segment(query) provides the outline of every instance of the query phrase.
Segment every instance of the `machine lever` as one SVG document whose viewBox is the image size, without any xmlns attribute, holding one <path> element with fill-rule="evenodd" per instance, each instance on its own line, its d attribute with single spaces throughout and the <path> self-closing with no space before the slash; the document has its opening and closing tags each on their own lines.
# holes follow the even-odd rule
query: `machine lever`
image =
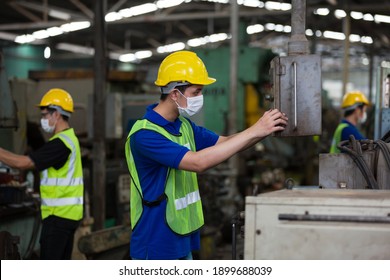
<svg viewBox="0 0 390 280">
<path fill-rule="evenodd" d="M 297 130 L 297 125 L 298 127 L 297 120 L 297 64 L 295 61 L 291 64 L 293 65 L 294 73 L 294 125 L 293 130 Z"/>
</svg>

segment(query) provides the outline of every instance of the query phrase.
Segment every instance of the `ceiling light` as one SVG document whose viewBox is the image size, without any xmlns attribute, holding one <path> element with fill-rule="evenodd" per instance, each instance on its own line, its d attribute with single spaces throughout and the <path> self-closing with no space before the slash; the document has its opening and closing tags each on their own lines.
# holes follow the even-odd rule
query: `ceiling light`
<svg viewBox="0 0 390 280">
<path fill-rule="evenodd" d="M 122 62 L 131 62 L 136 61 L 136 58 L 134 54 L 132 53 L 127 53 L 129 54 L 124 54 L 119 56 L 119 60 Z"/>
<path fill-rule="evenodd" d="M 363 57 L 362 60 L 362 64 L 365 65 L 369 65 L 369 61 L 370 62 L 368 58 L 367 57 Z"/>
<path fill-rule="evenodd" d="M 156 2 L 156 5 L 159 9 L 168 8 L 180 5 L 181 4 L 185 1 L 183 0 L 160 0 Z"/>
<path fill-rule="evenodd" d="M 345 40 L 345 34 L 343 33 L 331 31 L 324 31 L 323 36 L 326 38 L 338 40 Z"/>
<path fill-rule="evenodd" d="M 220 3 L 225 4 L 229 3 L 229 0 L 201 0 L 207 2 Z"/>
<path fill-rule="evenodd" d="M 310 29 L 308 29 L 305 31 L 305 35 L 309 36 L 313 36 L 314 34 L 314 32 Z"/>
<path fill-rule="evenodd" d="M 284 30 L 284 26 L 280 24 L 276 24 L 278 25 L 275 25 L 275 31 L 280 32 L 282 32 Z"/>
<path fill-rule="evenodd" d="M 130 12 L 132 16 L 135 16 L 152 12 L 157 10 L 158 9 L 156 5 L 157 4 L 151 3 L 147 3 L 145 4 L 144 4 L 136 6 L 129 8 Z"/>
<path fill-rule="evenodd" d="M 369 44 L 373 44 L 373 40 L 372 37 L 368 36 L 362 36 L 360 42 L 361 40 L 361 43 Z"/>
<path fill-rule="evenodd" d="M 64 32 L 61 28 L 57 27 L 50 27 L 52 28 L 48 28 L 47 31 L 50 37 L 51 36 L 56 36 L 64 33 Z"/>
<path fill-rule="evenodd" d="M 257 25 L 251 25 L 247 27 L 246 32 L 249 34 L 259 33 L 264 31 L 264 26 L 260 24 L 255 24 Z"/>
<path fill-rule="evenodd" d="M 185 49 L 185 44 L 181 42 L 177 42 L 179 43 L 175 43 L 163 46 L 158 47 L 157 50 L 158 53 L 167 53 L 181 50 Z"/>
<path fill-rule="evenodd" d="M 15 42 L 18 43 L 22 44 L 27 43 L 29 43 L 36 40 L 35 39 L 31 34 L 25 34 L 23 35 L 18 36 L 15 38 Z"/>
<path fill-rule="evenodd" d="M 79 22 L 72 22 L 61 25 L 60 28 L 63 32 L 71 32 L 83 29 L 89 28 L 91 25 L 92 24 L 88 21 L 81 21 Z"/>
<path fill-rule="evenodd" d="M 338 17 L 338 19 L 346 17 L 347 14 L 346 13 L 344 10 L 336 9 L 338 10 L 335 10 L 334 14 L 337 19 Z"/>
<path fill-rule="evenodd" d="M 361 36 L 356 34 L 352 34 L 349 36 L 349 40 L 352 42 L 360 42 L 361 38 Z"/>
<path fill-rule="evenodd" d="M 374 18 L 375 22 L 379 23 L 381 22 L 386 23 L 390 23 L 390 16 L 382 15 L 375 15 Z"/>
<path fill-rule="evenodd" d="M 363 13 L 354 11 L 353 10 L 350 14 L 352 18 L 356 20 L 360 20 L 363 19 L 363 15 L 364 17 Z"/>
<path fill-rule="evenodd" d="M 47 46 L 44 50 L 44 58 L 46 59 L 50 58 L 51 54 L 51 50 L 50 47 Z"/>
<path fill-rule="evenodd" d="M 212 43 L 222 41 L 227 39 L 228 38 L 228 34 L 224 33 L 220 33 L 216 34 L 213 34 L 207 37 L 210 37 L 208 38 L 210 43 Z"/>
<path fill-rule="evenodd" d="M 196 39 L 191 39 L 187 41 L 187 45 L 189 45 L 191 47 L 198 47 L 205 44 L 205 40 L 201 38 L 194 38 Z"/>
<path fill-rule="evenodd" d="M 65 12 L 57 10 L 50 9 L 48 13 L 49 16 L 60 19 L 65 20 L 69 20 L 71 19 L 71 15 Z"/>
<path fill-rule="evenodd" d="M 37 31 L 32 33 L 32 36 L 36 39 L 44 39 L 49 37 L 50 35 L 48 31 L 46 30 L 39 30 Z"/>
<path fill-rule="evenodd" d="M 266 3 L 265 1 L 265 8 L 268 10 L 281 10 L 286 11 L 291 9 L 292 5 L 287 3 L 283 3 L 271 1 L 267 1 Z"/>
<path fill-rule="evenodd" d="M 330 11 L 329 10 L 328 8 L 320 8 L 316 10 L 315 9 L 314 14 L 315 14 L 319 15 L 324 16 L 328 15 Z"/>
<path fill-rule="evenodd" d="M 290 33 L 292 29 L 291 26 L 287 25 L 286 24 L 283 28 L 283 32 L 288 33 Z"/>
<path fill-rule="evenodd" d="M 119 20 L 123 18 L 120 14 L 120 13 L 115 12 L 111 12 L 107 14 L 106 13 L 105 20 L 106 22 L 110 22 Z"/>
<path fill-rule="evenodd" d="M 257 0 L 239 0 L 236 2 L 240 5 L 246 6 L 249 7 L 258 7 L 263 8 L 265 6 L 264 2 Z"/>
<path fill-rule="evenodd" d="M 382 61 L 381 63 L 381 67 L 388 68 L 390 68 L 390 61 Z"/>
<path fill-rule="evenodd" d="M 265 27 L 267 30 L 271 30 L 271 31 L 275 29 L 275 24 L 273 23 L 267 23 L 265 26 Z"/>
<path fill-rule="evenodd" d="M 370 14 L 364 14 L 363 19 L 363 20 L 368 21 L 374 21 L 374 17 Z"/>
<path fill-rule="evenodd" d="M 145 51 L 139 51 L 135 53 L 135 57 L 138 59 L 143 59 L 148 58 L 152 56 L 152 51 L 148 50 L 143 50 Z"/>
</svg>

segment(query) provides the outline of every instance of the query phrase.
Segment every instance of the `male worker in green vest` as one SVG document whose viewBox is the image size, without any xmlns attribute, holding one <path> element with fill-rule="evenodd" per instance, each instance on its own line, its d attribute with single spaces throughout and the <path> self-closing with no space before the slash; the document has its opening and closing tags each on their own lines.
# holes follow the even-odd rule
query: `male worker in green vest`
<svg viewBox="0 0 390 280">
<path fill-rule="evenodd" d="M 192 122 L 189 118 L 199 112 L 203 104 L 203 87 L 215 83 L 215 79 L 209 76 L 203 61 L 192 51 L 178 51 L 167 56 L 161 63 L 155 83 L 161 90 L 160 102 L 149 106 L 143 119 L 138 121 L 133 125 L 126 142 L 126 156 L 131 178 L 131 192 L 130 210 L 132 231 L 130 246 L 130 255 L 132 259 L 192 259 L 192 251 L 200 249 L 200 229 L 204 223 L 200 193 L 197 180 L 197 174 L 217 165 L 243 150 L 252 146 L 274 132 L 284 130 L 288 122 L 287 117 L 277 109 L 269 110 L 252 126 L 241 132 L 228 136 L 220 136 L 213 132 Z"/>
<path fill-rule="evenodd" d="M 18 155 L 0 148 L 0 161 L 13 168 L 24 169 L 30 169 L 37 168 L 40 172 L 40 185 L 42 226 L 40 241 L 40 258 L 46 260 L 71 259 L 73 246 L 74 234 L 83 216 L 83 205 L 84 189 L 81 156 L 79 142 L 73 129 L 69 125 L 68 121 L 73 111 L 73 99 L 67 91 L 58 88 L 54 88 L 45 93 L 39 105 L 41 112 L 41 126 L 44 131 L 53 135 L 49 141 L 39 149 L 27 155 Z"/>
<path fill-rule="evenodd" d="M 330 153 L 340 153 L 338 146 L 341 141 L 349 140 L 350 135 L 354 136 L 356 140 L 361 140 L 366 138 L 359 132 L 357 125 L 365 122 L 367 118 L 366 108 L 370 103 L 362 92 L 358 91 L 353 91 L 345 94 L 343 98 L 342 104 L 342 108 L 344 113 L 344 117 L 336 129 L 333 136 L 332 143 L 330 150 Z"/>
</svg>

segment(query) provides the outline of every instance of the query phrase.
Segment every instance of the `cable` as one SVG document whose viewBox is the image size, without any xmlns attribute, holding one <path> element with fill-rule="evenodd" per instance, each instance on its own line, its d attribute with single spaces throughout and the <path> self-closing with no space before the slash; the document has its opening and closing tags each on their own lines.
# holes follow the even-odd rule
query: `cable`
<svg viewBox="0 0 390 280">
<path fill-rule="evenodd" d="M 389 143 L 390 141 L 390 130 L 380 139 L 383 141 L 387 143 Z"/>
<path fill-rule="evenodd" d="M 351 135 L 349 140 L 343 141 L 339 143 L 338 148 L 342 151 L 349 155 L 353 160 L 359 169 L 362 173 L 368 185 L 371 189 L 379 189 L 378 185 L 370 169 L 364 159 L 361 147 L 360 142 L 357 141 L 353 135 Z M 350 144 L 352 148 L 347 147 L 348 142 Z"/>
</svg>

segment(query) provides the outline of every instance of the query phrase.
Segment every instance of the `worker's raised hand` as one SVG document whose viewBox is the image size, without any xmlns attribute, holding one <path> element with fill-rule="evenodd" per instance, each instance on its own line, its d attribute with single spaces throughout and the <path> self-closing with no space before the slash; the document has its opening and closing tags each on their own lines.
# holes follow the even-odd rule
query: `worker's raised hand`
<svg viewBox="0 0 390 280">
<path fill-rule="evenodd" d="M 258 137 L 265 137 L 271 134 L 272 133 L 279 131 L 283 131 L 288 124 L 288 119 L 285 114 L 281 112 L 277 109 L 271 109 L 267 111 L 266 111 L 262 117 L 257 121 L 253 127 L 257 129 L 256 130 Z"/>
</svg>

